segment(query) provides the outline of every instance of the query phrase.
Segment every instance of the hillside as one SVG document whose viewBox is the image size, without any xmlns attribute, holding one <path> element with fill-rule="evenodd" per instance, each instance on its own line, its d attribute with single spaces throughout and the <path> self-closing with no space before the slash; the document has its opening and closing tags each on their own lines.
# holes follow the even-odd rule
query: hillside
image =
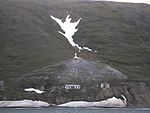
<svg viewBox="0 0 150 113">
<path fill-rule="evenodd" d="M 0 69 L 0 79 L 7 79 L 13 77 L 20 76 L 25 73 L 42 67 L 48 65 L 61 61 L 72 58 L 75 50 L 70 45 L 64 37 L 58 34 L 56 30 L 60 29 L 58 25 L 52 21 L 52 20 L 49 16 L 50 14 L 63 19 L 69 14 L 70 14 L 73 19 L 76 20 L 81 17 L 82 19 L 78 27 L 79 31 L 74 35 L 74 40 L 82 46 L 88 45 L 90 47 L 98 51 L 96 54 L 90 53 L 85 52 L 80 55 L 90 59 L 89 55 L 94 59 L 103 61 L 108 64 L 113 66 L 121 71 L 132 79 L 145 79 L 149 78 L 150 68 L 150 59 L 149 61 L 150 45 L 149 31 L 150 29 L 150 6 L 145 4 L 131 4 L 123 3 L 79 1 L 71 1 L 69 2 L 65 0 L 63 1 L 45 0 L 41 2 L 40 0 L 8 0 L 6 1 L 0 1 L 0 36 L 1 34 L 0 43 L 0 60 L 1 64 Z"/>
<path fill-rule="evenodd" d="M 47 95 L 44 97 L 36 97 L 29 95 L 27 96 L 19 92 L 19 94 L 13 92 L 12 87 L 22 92 L 22 88 L 27 85 L 19 82 L 16 84 L 12 83 L 12 80 L 16 80 L 16 78 L 20 78 L 24 75 L 38 69 L 40 69 L 46 66 L 50 66 L 73 58 L 74 54 L 77 50 L 70 45 L 67 39 L 57 32 L 60 28 L 59 25 L 50 18 L 51 15 L 64 20 L 69 13 L 74 22 L 81 18 L 82 18 L 78 26 L 79 31 L 74 34 L 74 41 L 81 46 L 87 46 L 99 52 L 90 52 L 85 50 L 77 54 L 89 62 L 102 62 L 114 68 L 127 76 L 129 82 L 128 86 L 122 86 L 119 88 L 115 86 L 114 91 L 109 91 L 112 93 L 108 96 L 106 96 L 109 92 L 104 93 L 97 99 L 103 99 L 107 97 L 111 97 L 113 94 L 118 95 L 118 93 L 123 92 L 128 95 L 128 99 L 131 99 L 130 105 L 135 105 L 136 101 L 140 104 L 146 101 L 146 95 L 150 94 L 150 46 L 150 5 L 144 4 L 136 4 L 122 3 L 106 2 L 102 1 L 98 2 L 94 1 L 66 0 L 1 0 L 0 3 L 0 81 L 3 80 L 6 84 L 7 91 L 2 96 L 8 96 L 8 99 L 19 99 L 24 97 L 33 99 L 38 98 L 38 99 L 47 100 Z M 144 92 L 143 100 L 138 100 L 136 94 L 141 94 Z M 130 89 L 131 87 L 131 92 L 125 92 Z M 48 91 L 52 89 L 54 88 L 47 88 Z M 121 87 L 125 89 L 122 92 Z M 14 97 L 10 95 L 14 93 Z M 53 100 L 49 100 L 50 102 L 54 102 Z M 17 96 L 22 94 L 22 97 Z M 149 95 L 147 100 L 150 100 Z M 145 90 L 142 90 L 144 86 Z M 146 102 L 146 105 L 150 102 Z"/>
</svg>

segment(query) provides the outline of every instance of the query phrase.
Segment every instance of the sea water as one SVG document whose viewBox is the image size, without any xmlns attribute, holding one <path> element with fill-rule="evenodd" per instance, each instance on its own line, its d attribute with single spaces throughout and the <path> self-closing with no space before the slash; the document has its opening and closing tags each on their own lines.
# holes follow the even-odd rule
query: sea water
<svg viewBox="0 0 150 113">
<path fill-rule="evenodd" d="M 51 107 L 53 108 L 0 108 L 0 113 L 150 113 L 150 108 L 59 108 L 53 107 L 55 108 Z"/>
</svg>

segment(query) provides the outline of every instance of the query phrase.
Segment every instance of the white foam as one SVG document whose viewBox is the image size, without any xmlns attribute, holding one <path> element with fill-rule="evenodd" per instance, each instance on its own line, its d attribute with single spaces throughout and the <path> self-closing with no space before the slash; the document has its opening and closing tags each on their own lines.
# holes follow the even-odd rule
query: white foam
<svg viewBox="0 0 150 113">
<path fill-rule="evenodd" d="M 19 101 L 0 101 L 0 107 L 45 107 L 50 105 L 46 102 L 40 101 L 24 100 L 21 100 Z"/>
<path fill-rule="evenodd" d="M 57 106 L 68 107 L 126 107 L 127 104 L 126 99 L 124 96 L 125 100 L 122 100 L 115 97 L 111 97 L 113 98 L 109 98 L 109 99 L 98 102 L 94 102 L 80 101 L 73 101 L 63 104 Z"/>
<path fill-rule="evenodd" d="M 41 94 L 45 92 L 46 91 L 42 91 L 38 89 L 31 88 L 27 88 L 23 90 L 26 90 L 24 91 L 31 92 L 33 91 L 39 94 Z"/>
</svg>

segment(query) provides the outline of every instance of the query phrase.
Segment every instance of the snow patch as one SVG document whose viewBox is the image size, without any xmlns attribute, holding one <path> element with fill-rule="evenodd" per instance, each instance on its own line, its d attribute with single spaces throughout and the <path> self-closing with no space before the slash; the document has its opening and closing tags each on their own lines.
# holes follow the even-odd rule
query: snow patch
<svg viewBox="0 0 150 113">
<path fill-rule="evenodd" d="M 42 91 L 38 89 L 31 88 L 28 88 L 24 89 L 24 91 L 31 92 L 33 91 L 39 94 L 41 94 L 45 92 L 46 91 Z"/>
<path fill-rule="evenodd" d="M 65 37 L 66 37 L 69 42 L 73 47 L 77 47 L 79 50 L 80 51 L 84 49 L 90 51 L 91 51 L 93 50 L 87 47 L 82 47 L 84 48 L 81 47 L 73 41 L 73 35 L 79 30 L 76 28 L 79 23 L 81 19 L 81 18 L 77 20 L 79 21 L 75 22 L 71 22 L 72 18 L 71 20 L 70 15 L 67 16 L 64 22 L 62 22 L 62 20 L 55 17 L 51 15 L 50 16 L 51 18 L 56 21 L 64 32 L 63 34 L 61 31 L 57 31 L 64 36 Z"/>
<path fill-rule="evenodd" d="M 141 3 L 150 4 L 150 0 L 92 0 L 95 1 L 108 1 L 121 2 L 134 3 Z"/>
<path fill-rule="evenodd" d="M 66 107 L 126 107 L 127 104 L 126 99 L 123 95 L 124 100 L 119 99 L 115 97 L 109 98 L 109 99 L 98 102 L 94 102 L 80 101 L 74 101 L 59 105 L 57 106 Z"/>
<path fill-rule="evenodd" d="M 83 49 L 90 51 L 91 51 L 93 50 L 87 47 L 83 47 Z"/>
<path fill-rule="evenodd" d="M 79 50 L 83 50 L 80 46 L 73 41 L 73 37 L 72 37 L 75 33 L 76 31 L 77 33 L 78 29 L 76 29 L 76 27 L 79 23 L 81 19 L 81 18 L 76 22 L 71 22 L 72 18 L 71 20 L 70 15 L 67 16 L 64 23 L 63 21 L 62 23 L 62 20 L 55 17 L 51 15 L 51 18 L 56 21 L 64 32 L 63 34 L 61 31 L 58 31 L 59 33 L 66 37 L 69 42 L 73 47 L 77 47 Z"/>
<path fill-rule="evenodd" d="M 50 105 L 46 102 L 40 101 L 24 100 L 21 100 L 19 101 L 0 101 L 0 107 L 45 107 Z"/>
</svg>

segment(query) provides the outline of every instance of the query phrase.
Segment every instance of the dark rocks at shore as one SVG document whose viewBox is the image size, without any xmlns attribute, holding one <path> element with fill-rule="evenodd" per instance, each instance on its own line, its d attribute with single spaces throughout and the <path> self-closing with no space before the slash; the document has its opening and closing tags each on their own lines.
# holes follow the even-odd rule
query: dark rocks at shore
<svg viewBox="0 0 150 113">
<path fill-rule="evenodd" d="M 125 82 L 120 82 L 116 84 L 118 85 L 111 83 L 107 83 L 111 86 L 107 88 L 101 88 L 101 86 L 99 85 L 88 86 L 84 86 L 82 85 L 80 89 L 64 89 L 66 88 L 62 85 L 47 87 L 42 84 L 39 84 L 43 87 L 45 87 L 44 91 L 46 92 L 42 94 L 38 94 L 34 92 L 25 92 L 23 88 L 21 88 L 19 84 L 14 87 L 10 87 L 12 88 L 12 91 L 9 91 L 9 94 L 7 94 L 7 91 L 2 91 L 0 98 L 0 100 L 21 100 L 25 99 L 36 100 L 41 100 L 47 102 L 51 104 L 60 104 L 72 101 L 90 101 L 88 102 L 97 101 L 101 101 L 110 98 L 114 96 L 121 99 L 123 94 L 127 99 L 127 107 L 150 107 L 150 84 L 149 82 L 133 81 L 127 81 Z M 40 90 L 40 86 L 35 88 L 39 88 Z M 47 81 L 44 82 L 47 83 Z M 19 89 L 20 88 L 20 90 L 16 90 Z"/>
<path fill-rule="evenodd" d="M 130 81 L 125 77 L 127 76 L 123 74 L 117 70 L 103 63 L 99 62 L 90 61 L 83 59 L 79 58 L 81 59 L 72 59 L 52 65 L 48 66 L 45 67 L 23 75 L 19 78 L 14 78 L 10 80 L 11 85 L 7 87 L 7 89 L 3 91 L 2 95 L 0 99 L 3 100 L 6 96 L 8 100 L 20 100 L 25 99 L 36 100 L 40 100 L 45 101 L 51 104 L 61 104 L 72 101 L 90 101 L 88 102 L 97 101 L 101 101 L 110 98 L 114 96 L 118 98 L 122 98 L 123 100 L 122 95 L 124 95 L 127 99 L 127 106 L 130 107 L 146 107 L 144 106 L 150 107 L 150 83 L 147 81 L 139 81 L 131 80 Z M 25 92 L 24 89 L 26 88 L 33 88 L 41 90 L 44 90 L 45 92 L 41 94 L 37 94 L 36 92 Z M 65 86 L 68 85 L 78 85 L 81 87 L 79 88 L 73 88 L 67 89 Z"/>
</svg>

